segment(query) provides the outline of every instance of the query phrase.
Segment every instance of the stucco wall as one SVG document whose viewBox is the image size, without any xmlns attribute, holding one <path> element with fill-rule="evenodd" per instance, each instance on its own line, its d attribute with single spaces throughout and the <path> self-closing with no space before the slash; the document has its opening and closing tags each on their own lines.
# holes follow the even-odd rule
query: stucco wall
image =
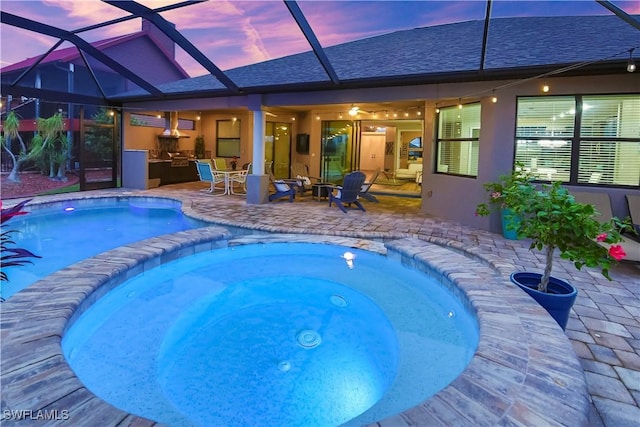
<svg viewBox="0 0 640 427">
<path fill-rule="evenodd" d="M 286 106 L 287 111 L 294 111 L 297 117 L 295 129 L 292 134 L 292 162 L 299 161 L 309 165 L 311 176 L 319 176 L 320 164 L 321 120 L 316 120 L 314 105 L 338 103 L 379 102 L 425 99 L 424 126 L 424 159 L 422 192 L 423 212 L 457 221 L 463 224 L 498 232 L 500 228 L 498 215 L 487 217 L 475 217 L 475 206 L 486 199 L 483 183 L 496 180 L 500 175 L 510 172 L 513 165 L 515 142 L 515 120 L 517 96 L 541 96 L 541 79 L 525 80 L 519 81 L 500 81 L 404 86 L 357 90 L 284 93 L 263 95 L 258 103 L 268 109 Z M 479 144 L 478 178 L 435 174 L 435 108 L 456 104 L 461 98 L 464 103 L 481 102 L 481 128 Z M 202 128 L 207 147 L 215 155 L 215 120 L 236 116 L 243 121 L 241 164 L 251 160 L 252 146 L 252 114 L 248 111 L 249 99 L 242 96 L 237 97 L 156 101 L 131 105 L 140 108 L 176 110 L 216 111 L 203 115 Z M 637 75 L 625 73 L 608 76 L 559 77 L 545 79 L 551 88 L 549 95 L 636 93 L 640 92 L 640 81 Z M 640 191 L 636 189 L 612 189 L 580 186 L 580 191 L 604 191 L 610 194 L 615 215 L 622 216 L 628 215 L 623 194 Z M 310 155 L 298 155 L 295 151 L 295 133 L 310 133 Z M 135 133 L 126 135 L 125 148 L 139 148 L 134 140 L 142 140 L 146 136 Z M 490 102 L 493 88 L 498 99 L 497 103 Z"/>
<path fill-rule="evenodd" d="M 475 216 L 475 205 L 486 200 L 486 194 L 482 186 L 484 182 L 495 181 L 500 175 L 511 172 L 514 158 L 517 96 L 536 96 L 542 94 L 541 90 L 542 80 L 533 80 L 522 84 L 518 84 L 495 91 L 499 101 L 495 104 L 490 101 L 492 93 L 488 92 L 481 97 L 481 118 L 482 122 L 479 143 L 479 165 L 477 178 L 459 177 L 434 173 L 435 143 L 429 145 L 430 151 L 425 157 L 431 162 L 431 167 L 425 169 L 423 176 L 423 212 L 457 221 L 463 224 L 496 232 L 500 232 L 500 220 L 497 214 L 486 217 Z M 548 96 L 561 95 L 629 93 L 640 90 L 640 83 L 636 76 L 626 75 L 615 76 L 579 77 L 546 79 L 551 88 Z M 623 194 L 639 191 L 637 189 L 606 189 L 602 187 L 579 186 L 580 191 L 605 191 L 610 194 L 614 215 L 625 217 L 628 214 Z M 434 117 L 434 104 L 430 103 L 425 117 Z M 434 130 L 425 119 L 425 136 Z"/>
</svg>

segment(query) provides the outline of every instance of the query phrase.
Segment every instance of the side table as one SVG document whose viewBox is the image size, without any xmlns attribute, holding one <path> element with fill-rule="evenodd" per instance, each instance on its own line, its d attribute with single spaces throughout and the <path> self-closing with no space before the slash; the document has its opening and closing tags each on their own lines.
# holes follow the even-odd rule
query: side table
<svg viewBox="0 0 640 427">
<path fill-rule="evenodd" d="M 333 184 L 327 183 L 318 183 L 312 185 L 312 198 L 316 200 L 321 201 L 322 198 L 328 198 L 329 191 L 330 191 L 333 186 Z"/>
</svg>

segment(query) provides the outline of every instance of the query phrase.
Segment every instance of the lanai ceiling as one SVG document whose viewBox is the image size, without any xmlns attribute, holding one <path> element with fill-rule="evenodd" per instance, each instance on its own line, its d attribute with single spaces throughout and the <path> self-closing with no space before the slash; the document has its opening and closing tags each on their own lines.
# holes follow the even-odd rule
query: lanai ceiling
<svg viewBox="0 0 640 427">
<path fill-rule="evenodd" d="M 284 56 L 306 52 L 312 53 L 317 67 L 321 67 L 325 80 L 336 88 L 348 81 L 337 73 L 335 63 L 327 54 L 327 49 L 338 40 L 356 40 L 377 35 L 359 32 L 358 21 L 367 19 L 368 2 L 299 2 L 294 1 L 234 2 L 185 1 L 180 2 L 134 1 L 103 0 L 100 6 L 108 6 L 111 14 L 92 16 L 93 24 L 74 27 L 74 13 L 62 21 L 42 19 L 35 2 L 4 2 L 0 5 L 3 39 L 7 39 L 10 30 L 48 39 L 51 47 L 44 55 L 38 56 L 16 77 L 9 81 L 2 80 L 2 94 L 23 95 L 26 89 L 22 84 L 25 78 L 60 47 L 71 46 L 77 48 L 89 69 L 97 62 L 128 78 L 146 98 L 161 99 L 171 93 L 165 87 L 150 82 L 147 77 L 136 74 L 103 53 L 95 45 L 95 32 L 107 29 L 117 36 L 131 33 L 131 23 L 143 18 L 151 22 L 176 43 L 178 52 L 176 59 L 194 75 L 198 73 L 211 76 L 219 87 L 215 92 L 218 96 L 286 89 L 287 85 L 243 87 L 236 76 L 248 65 L 266 60 L 251 50 L 251 31 L 241 31 L 234 35 L 224 31 L 223 23 L 215 19 L 216 10 L 223 5 L 234 8 L 238 26 L 280 35 L 269 38 L 256 38 L 256 43 L 274 43 L 269 46 L 255 46 L 255 51 L 268 52 L 279 52 Z M 497 2 L 487 0 L 468 2 L 390 2 L 411 4 L 413 13 L 420 11 L 421 20 L 417 22 L 410 15 L 389 16 L 390 20 L 406 20 L 408 25 L 424 27 L 451 22 L 441 16 L 445 4 L 458 4 L 468 9 L 463 16 L 482 24 L 478 26 L 475 49 L 474 75 L 480 75 L 484 70 L 492 18 L 507 15 L 503 9 L 508 2 Z M 48 99 L 70 102 L 112 103 L 122 100 L 122 94 L 101 90 L 102 97 L 90 97 L 77 93 L 46 93 Z M 616 2 L 595 0 L 603 15 L 614 15 L 631 28 L 640 29 L 640 21 L 623 8 L 634 2 Z M 216 60 L 215 48 L 210 54 L 209 44 L 216 44 L 221 57 L 226 45 L 238 51 L 238 60 Z M 289 51 L 278 51 L 274 46 L 285 38 L 284 33 L 288 34 Z M 200 25 L 178 25 L 187 17 L 201 17 Z M 364 110 L 385 111 L 385 106 L 373 103 L 360 106 Z M 323 3 L 330 3 L 332 13 L 327 15 L 326 10 L 319 7 Z M 330 106 L 332 110 L 344 107 L 345 113 L 351 105 Z M 98 87 L 102 87 L 95 73 L 91 72 Z M 20 3 L 26 5 L 33 4 L 34 8 L 16 7 Z M 4 53 L 15 46 L 3 46 Z M 197 37 L 204 31 L 209 37 Z M 412 108 L 416 105 L 410 104 L 399 107 Z M 229 38 L 220 42 L 218 35 Z M 384 27 L 378 34 L 388 32 Z M 359 85 L 367 86 L 364 79 Z M 293 74 L 297 70 L 286 70 Z M 367 52 L 357 52 L 366 56 Z"/>
</svg>

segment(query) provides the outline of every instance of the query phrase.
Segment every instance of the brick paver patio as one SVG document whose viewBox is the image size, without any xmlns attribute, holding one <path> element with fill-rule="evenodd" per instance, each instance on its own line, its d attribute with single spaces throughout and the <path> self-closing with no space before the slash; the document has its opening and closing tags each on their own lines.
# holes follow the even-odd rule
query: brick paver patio
<svg viewBox="0 0 640 427">
<path fill-rule="evenodd" d="M 172 197 L 181 200 L 186 213 L 218 224 L 274 232 L 296 233 L 380 239 L 410 237 L 447 245 L 492 268 L 504 276 L 515 270 L 541 271 L 543 255 L 529 251 L 527 241 L 506 240 L 501 236 L 425 215 L 419 211 L 420 199 L 379 195 L 380 203 L 364 202 L 368 212 L 353 211 L 345 214 L 335 207 L 329 208 L 327 201 L 314 201 L 310 196 L 300 197 L 293 203 L 283 201 L 260 205 L 247 205 L 242 196 L 228 196 L 212 195 L 201 192 L 202 183 L 188 183 L 131 193 Z M 558 259 L 554 268 L 554 275 L 568 280 L 579 289 L 579 295 L 567 327 L 566 333 L 582 365 L 591 401 L 589 426 L 640 426 L 640 269 L 637 264 L 623 263 L 611 270 L 612 281 L 608 281 L 596 271 L 588 269 L 578 271 L 569 263 Z M 82 194 L 99 194 L 128 193 L 125 189 Z M 54 200 L 65 196 L 49 196 L 36 200 Z"/>
</svg>

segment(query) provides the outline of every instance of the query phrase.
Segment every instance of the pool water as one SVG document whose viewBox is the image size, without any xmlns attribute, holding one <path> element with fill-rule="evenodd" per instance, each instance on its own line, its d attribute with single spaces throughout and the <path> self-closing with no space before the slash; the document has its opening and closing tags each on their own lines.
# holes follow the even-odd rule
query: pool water
<svg viewBox="0 0 640 427">
<path fill-rule="evenodd" d="M 478 323 L 472 314 L 437 281 L 384 256 L 336 245 L 271 243 L 235 246 L 196 254 L 162 265 L 122 284 L 97 301 L 73 323 L 63 337 L 63 351 L 72 369 L 89 390 L 118 408 L 172 426 L 313 426 L 360 425 L 406 410 L 439 391 L 460 374 L 473 355 L 478 341 Z"/>
<path fill-rule="evenodd" d="M 57 203 L 52 207 L 44 207 L 34 206 L 29 214 L 15 217 L 6 225 L 6 229 L 17 230 L 12 236 L 15 246 L 27 249 L 43 258 L 31 258 L 32 263 L 21 267 L 10 267 L 6 271 L 10 281 L 1 283 L 0 296 L 5 299 L 42 278 L 54 272 L 79 261 L 117 247 L 166 233 L 170 233 L 207 225 L 207 223 L 189 218 L 182 214 L 179 202 L 157 198 L 131 198 L 115 199 L 111 198 L 71 201 Z"/>
</svg>

